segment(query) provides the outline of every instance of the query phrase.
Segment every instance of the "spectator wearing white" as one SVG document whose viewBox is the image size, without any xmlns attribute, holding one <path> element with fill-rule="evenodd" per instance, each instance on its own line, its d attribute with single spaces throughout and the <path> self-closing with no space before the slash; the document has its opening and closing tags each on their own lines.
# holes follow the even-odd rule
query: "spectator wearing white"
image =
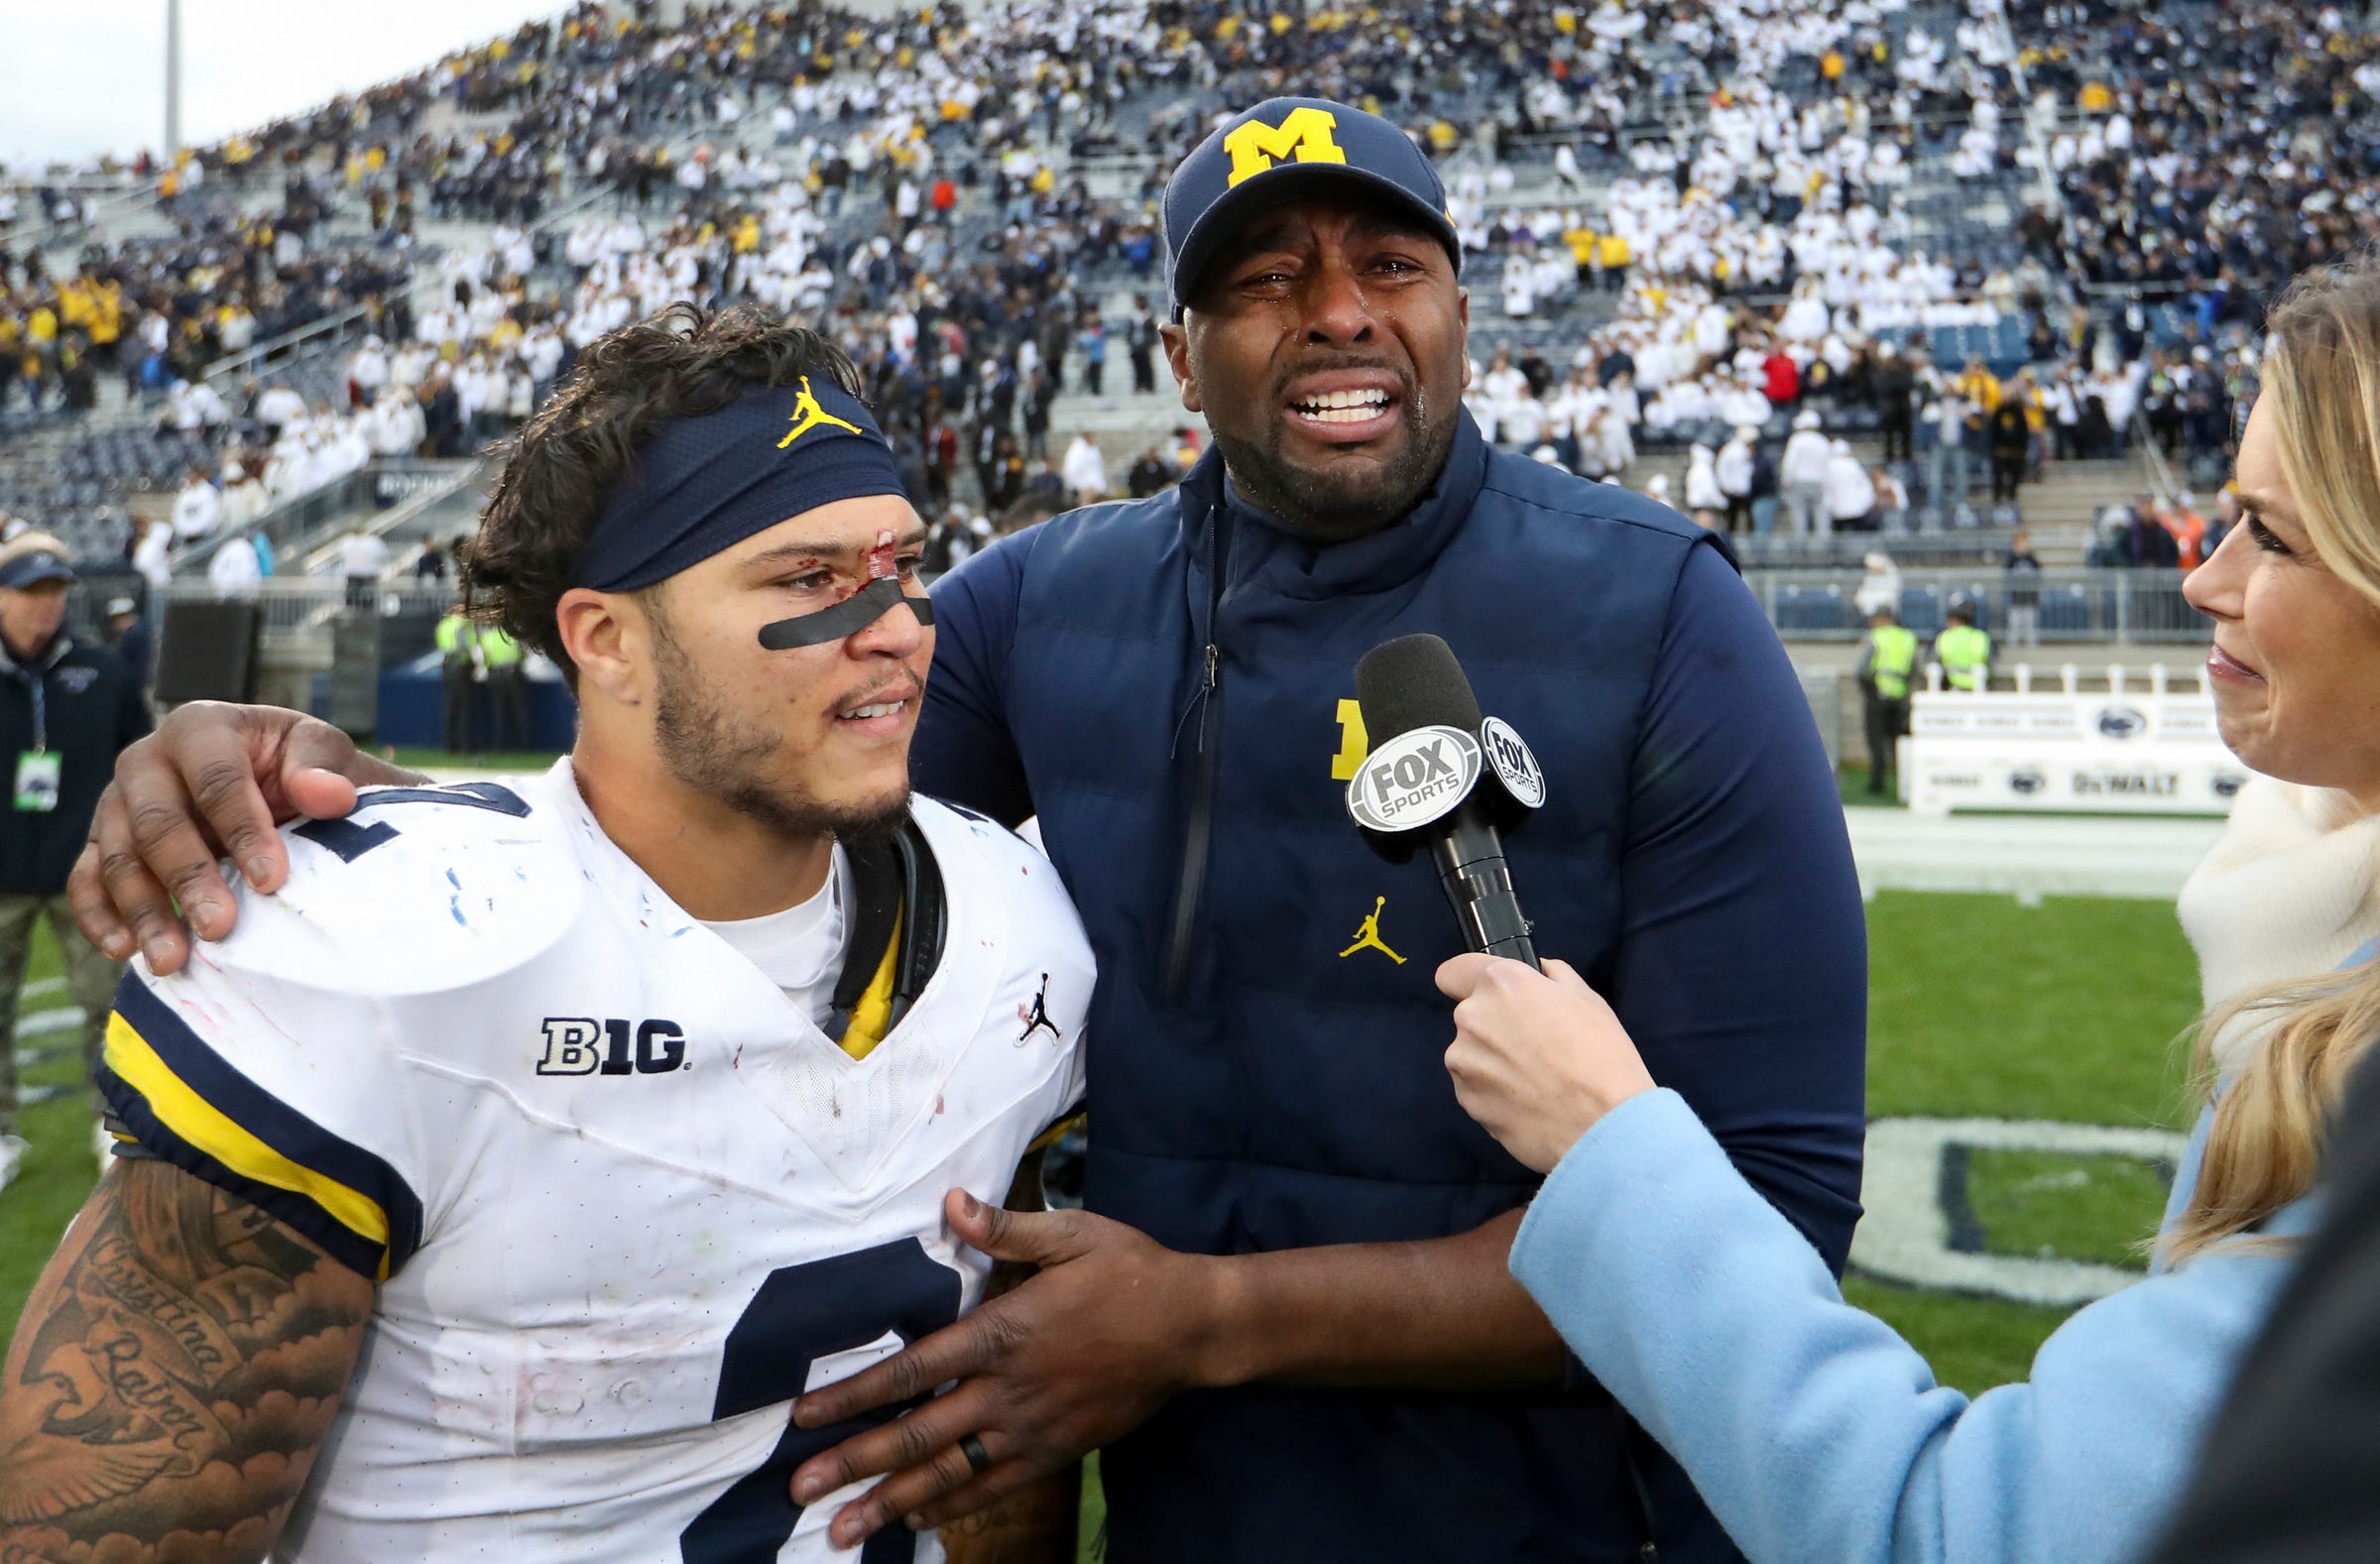
<svg viewBox="0 0 2380 1564">
<path fill-rule="evenodd" d="M 1535 396 L 1524 379 L 1517 396 L 1503 407 L 1499 422 L 1502 442 L 1516 449 L 1531 450 L 1547 436 L 1547 407 Z"/>
<path fill-rule="evenodd" d="M 1501 281 L 1503 314 L 1509 318 L 1521 318 L 1533 314 L 1535 307 L 1535 283 L 1534 268 L 1530 258 L 1523 250 L 1515 249 L 1506 256 Z"/>
<path fill-rule="evenodd" d="M 1970 480 L 1967 416 L 1972 407 L 1948 377 L 1936 376 L 1939 386 L 1937 402 L 1923 412 L 1935 424 L 1936 442 L 1930 457 L 1929 490 L 1932 502 L 1944 510 L 1946 518 L 1966 500 Z"/>
<path fill-rule="evenodd" d="M 1825 481 L 1827 514 L 1833 531 L 1863 531 L 1875 508 L 1875 486 L 1870 474 L 1851 449 L 1847 439 L 1838 438 L 1831 442 Z"/>
<path fill-rule="evenodd" d="M 1095 503 L 1107 497 L 1108 487 L 1103 455 L 1089 432 L 1080 432 L 1073 440 L 1064 453 L 1060 475 L 1066 490 L 1079 505 Z"/>
<path fill-rule="evenodd" d="M 426 435 L 426 418 L 417 397 L 393 388 L 382 393 L 368 417 L 367 435 L 372 453 L 384 457 L 404 457 L 417 451 Z"/>
<path fill-rule="evenodd" d="M 249 475 L 237 460 L 226 463 L 222 471 L 218 526 L 226 530 L 237 530 L 245 527 L 262 515 L 270 503 L 262 483 Z"/>
<path fill-rule="evenodd" d="M 161 603 L 163 593 L 172 579 L 171 557 L 175 536 L 171 523 L 156 521 L 146 527 L 134 548 L 131 559 L 132 567 L 149 583 L 151 604 Z"/>
<path fill-rule="evenodd" d="M 255 545 L 247 535 L 228 537 L 216 550 L 209 561 L 208 578 L 217 600 L 254 600 L 261 591 L 262 568 Z"/>
<path fill-rule="evenodd" d="M 285 384 L 276 384 L 261 395 L 256 403 L 255 416 L 258 422 L 276 435 L 287 425 L 307 416 L 307 409 L 301 396 Z"/>
<path fill-rule="evenodd" d="M 1832 452 L 1829 440 L 1821 431 L 1819 415 L 1807 410 L 1795 417 L 1794 431 L 1785 444 L 1779 470 L 1779 480 L 1790 532 L 1802 535 L 1816 534 L 1828 514 L 1826 487 Z"/>
<path fill-rule="evenodd" d="M 1517 399 L 1527 388 L 1526 376 L 1512 365 L 1509 349 L 1499 347 L 1493 353 L 1489 368 L 1480 382 L 1484 399 L 1499 411 Z"/>
<path fill-rule="evenodd" d="M 391 367 L 382 338 L 371 334 L 350 362 L 347 378 L 350 392 L 350 405 L 358 408 L 370 405 L 391 379 Z"/>
<path fill-rule="evenodd" d="M 1730 438 L 1720 448 L 1716 458 L 1716 478 L 1723 498 L 1726 529 L 1731 535 L 1749 528 L 1752 516 L 1751 495 L 1755 469 L 1755 452 L 1758 430 L 1747 424 L 1735 428 Z"/>
<path fill-rule="evenodd" d="M 339 560 L 349 606 L 368 608 L 376 604 L 380 582 L 390 568 L 393 553 L 385 540 L 360 523 L 340 541 Z"/>
<path fill-rule="evenodd" d="M 221 512 L 221 497 L 203 472 L 192 468 L 175 499 L 172 514 L 173 529 L 177 538 L 186 542 L 209 536 L 219 524 Z"/>
<path fill-rule="evenodd" d="M 1688 466 L 1684 476 L 1685 511 L 1696 521 L 1707 528 L 1715 528 L 1726 506 L 1726 500 L 1719 480 L 1715 452 L 1708 444 L 1697 442 L 1690 446 Z"/>
<path fill-rule="evenodd" d="M 1901 574 L 1896 564 L 1882 551 L 1870 551 L 1863 556 L 1863 574 L 1854 591 L 1853 602 L 1857 616 L 1863 623 L 1880 610 L 1899 611 L 1903 583 Z"/>
<path fill-rule="evenodd" d="M 231 413 L 218 392 L 203 382 L 194 383 L 177 379 L 169 394 L 165 422 L 178 431 L 192 432 L 219 427 L 229 421 Z"/>
<path fill-rule="evenodd" d="M 1878 465 L 1869 474 L 1872 489 L 1875 519 L 1880 528 L 1898 529 L 1905 521 L 1909 505 L 1909 496 L 1906 487 L 1886 466 Z"/>
</svg>

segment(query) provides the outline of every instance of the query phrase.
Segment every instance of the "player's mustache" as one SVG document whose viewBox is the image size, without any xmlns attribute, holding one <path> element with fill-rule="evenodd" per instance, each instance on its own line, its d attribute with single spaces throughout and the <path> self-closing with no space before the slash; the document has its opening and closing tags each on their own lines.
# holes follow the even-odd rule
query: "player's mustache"
<svg viewBox="0 0 2380 1564">
<path fill-rule="evenodd" d="M 899 676 L 881 682 L 840 701 L 835 709 L 837 716 L 846 714 L 853 710 L 888 699 L 917 699 L 922 697 L 924 680 L 904 670 Z"/>
</svg>

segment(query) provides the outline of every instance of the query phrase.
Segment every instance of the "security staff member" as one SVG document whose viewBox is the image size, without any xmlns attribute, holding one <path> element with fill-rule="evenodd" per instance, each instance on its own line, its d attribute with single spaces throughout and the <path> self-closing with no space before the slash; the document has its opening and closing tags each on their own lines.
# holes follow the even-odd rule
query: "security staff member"
<svg viewBox="0 0 2380 1564">
<path fill-rule="evenodd" d="M 1881 605 L 1869 615 L 1870 630 L 1855 674 L 1861 690 L 1866 748 L 1869 760 L 1868 793 L 1881 796 L 1894 792 L 1898 739 L 1908 732 L 1910 679 L 1916 663 L 1917 642 L 1914 633 L 1897 625 L 1893 609 Z"/>
<path fill-rule="evenodd" d="M 1385 862 L 1345 818 L 1345 782 L 1369 746 L 1352 688 L 1355 662 L 1382 639 L 1429 630 L 1453 643 L 1484 702 L 1537 748 L 1549 798 L 1507 841 L 1540 950 L 1572 960 L 1612 1002 L 1659 1078 L 1682 1092 L 1748 1178 L 1839 1267 L 1855 1219 L 1863 1121 L 1864 924 L 1837 792 L 1791 665 L 1720 540 L 1643 498 L 1490 450 L 1461 405 L 1469 343 L 1458 244 L 1435 170 L 1394 124 L 1322 99 L 1276 99 L 1235 116 L 1183 161 L 1163 201 L 1174 316 L 1163 342 L 1186 409 L 1206 416 L 1215 445 L 1173 492 L 1085 509 L 1000 541 L 935 584 L 938 648 L 912 758 L 916 785 L 1010 823 L 1035 815 L 1097 949 L 1086 1212 L 1007 1217 L 953 1198 L 946 1213 L 963 1241 L 1042 1268 L 977 1316 L 797 1404 L 804 1427 L 959 1380 L 951 1392 L 797 1469 L 797 1504 L 868 1472 L 902 1471 L 831 1522 L 839 1544 L 911 1515 L 939 1525 L 1101 1446 L 1114 1564 L 1442 1564 L 1446 1559 L 1611 1560 L 1656 1541 L 1665 1560 L 1731 1560 L 1734 1550 L 1671 1462 L 1624 1426 L 1506 1270 L 1508 1251 L 1537 1180 L 1461 1112 L 1441 1062 L 1453 1028 L 1431 974 L 1462 946 L 1428 856 Z M 277 755 L 300 797 L 332 799 L 311 764 L 377 782 L 402 776 L 295 713 L 196 711 L 124 771 L 126 807 L 177 807 L 175 773 L 235 748 Z M 205 936 L 228 928 L 211 859 L 186 845 L 150 852 Z M 279 863 L 261 797 L 210 796 L 209 819 L 241 862 Z M 181 945 L 157 889 L 114 875 L 138 938 Z"/>
<path fill-rule="evenodd" d="M 478 647 L 485 670 L 493 731 L 491 748 L 500 753 L 517 753 L 527 747 L 529 725 L 523 648 L 499 626 L 485 625 L 478 628 Z"/>
<path fill-rule="evenodd" d="M 448 754 L 469 754 L 477 750 L 474 711 L 480 667 L 479 629 L 458 603 L 443 616 L 435 628 L 435 646 L 440 658 L 443 703 L 441 747 Z"/>
<path fill-rule="evenodd" d="M 1988 634 L 1975 627 L 1973 606 L 1960 600 L 1949 607 L 1946 627 L 1936 638 L 1932 659 L 1943 667 L 1946 686 L 1957 691 L 1979 692 L 1989 688 L 1992 646 Z"/>
<path fill-rule="evenodd" d="M 86 1067 L 98 1052 L 120 968 L 75 929 L 61 894 L 119 751 L 150 731 L 152 721 L 138 681 L 114 650 L 78 642 L 64 630 L 68 589 L 75 579 L 63 544 L 50 534 L 28 532 L 0 546 L 0 756 L 10 768 L 11 792 L 0 814 L 0 1187 L 14 1178 L 26 1144 L 18 1136 L 19 1090 L 13 1045 L 20 990 L 39 918 L 48 916 L 64 965 L 68 994 L 83 1013 L 81 1040 Z"/>
</svg>

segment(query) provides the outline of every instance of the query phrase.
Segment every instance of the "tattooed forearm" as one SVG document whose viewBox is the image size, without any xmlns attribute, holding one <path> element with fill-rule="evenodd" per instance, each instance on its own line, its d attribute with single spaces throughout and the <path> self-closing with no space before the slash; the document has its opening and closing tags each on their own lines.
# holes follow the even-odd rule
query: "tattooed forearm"
<svg viewBox="0 0 2380 1564">
<path fill-rule="evenodd" d="M 1081 1467 L 1076 1464 L 1033 1483 L 986 1508 L 937 1528 L 950 1564 L 1071 1564 L 1078 1556 Z"/>
<path fill-rule="evenodd" d="M 254 1207 L 159 1161 L 121 1162 L 81 1212 L 30 1297 L 0 1375 L 0 1564 L 90 1558 L 251 1564 L 267 1551 L 304 1480 L 345 1387 L 372 1304 L 372 1284 Z"/>
</svg>

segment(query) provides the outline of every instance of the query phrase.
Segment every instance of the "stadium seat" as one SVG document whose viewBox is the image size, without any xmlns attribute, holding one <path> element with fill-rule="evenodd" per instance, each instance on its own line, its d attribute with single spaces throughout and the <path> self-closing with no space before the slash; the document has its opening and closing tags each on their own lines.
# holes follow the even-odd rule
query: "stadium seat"
<svg viewBox="0 0 2380 1564">
<path fill-rule="evenodd" d="M 2079 635 L 2091 629 L 2089 599 L 2084 587 L 2072 585 L 2046 587 L 2041 593 L 2037 626 L 2044 635 Z"/>
</svg>

